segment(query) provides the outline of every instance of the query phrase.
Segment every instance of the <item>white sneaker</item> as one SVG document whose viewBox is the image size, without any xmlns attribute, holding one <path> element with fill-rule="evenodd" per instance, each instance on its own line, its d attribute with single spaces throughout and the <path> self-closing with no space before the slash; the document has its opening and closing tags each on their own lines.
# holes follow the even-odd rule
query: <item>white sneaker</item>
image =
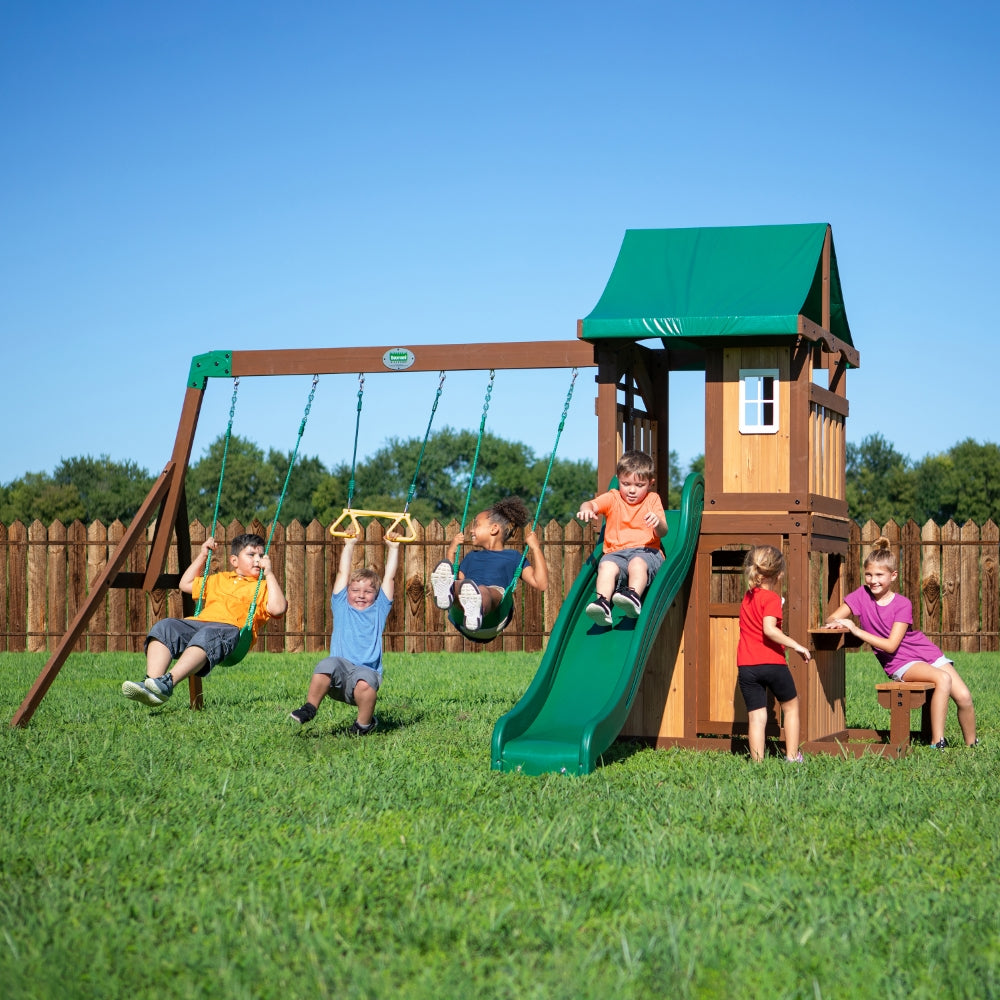
<svg viewBox="0 0 1000 1000">
<path fill-rule="evenodd" d="M 459 601 L 463 609 L 465 628 L 470 631 L 478 631 L 482 625 L 482 597 L 477 586 L 470 581 L 463 581 L 459 591 Z"/>
<path fill-rule="evenodd" d="M 439 609 L 447 610 L 452 602 L 452 587 L 455 579 L 452 564 L 445 560 L 441 560 L 432 572 L 430 577 L 436 605 Z"/>
</svg>

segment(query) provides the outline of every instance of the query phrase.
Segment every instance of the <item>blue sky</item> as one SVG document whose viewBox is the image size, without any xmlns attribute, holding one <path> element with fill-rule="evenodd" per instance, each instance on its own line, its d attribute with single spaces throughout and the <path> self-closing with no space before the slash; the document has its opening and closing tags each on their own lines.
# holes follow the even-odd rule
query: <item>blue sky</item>
<svg viewBox="0 0 1000 1000">
<path fill-rule="evenodd" d="M 914 460 L 968 438 L 997 441 L 991 300 L 997 285 L 998 17 L 988 2 L 919 3 L 661 2 L 319 3 L 0 0 L 0 331 L 5 359 L 0 482 L 53 467 L 64 457 L 105 454 L 159 471 L 170 455 L 192 355 L 212 350 L 568 339 L 598 300 L 627 228 L 831 222 L 849 321 L 863 364 L 850 380 L 849 441 L 878 432 Z M 549 454 L 569 374 L 500 372 L 490 408 L 489 429 Z M 367 377 L 359 453 L 423 432 L 438 376 L 380 374 Z M 263 446 L 292 449 L 308 390 L 308 378 L 244 380 L 234 430 Z M 351 458 L 358 377 L 322 378 L 301 450 L 332 465 Z M 703 450 L 703 390 L 697 375 L 674 381 L 670 439 L 684 463 Z M 437 426 L 478 427 L 486 375 L 456 373 L 447 379 Z M 594 385 L 583 373 L 559 448 L 566 458 L 595 457 Z M 201 414 L 195 457 L 225 428 L 232 385 L 213 379 Z"/>
</svg>

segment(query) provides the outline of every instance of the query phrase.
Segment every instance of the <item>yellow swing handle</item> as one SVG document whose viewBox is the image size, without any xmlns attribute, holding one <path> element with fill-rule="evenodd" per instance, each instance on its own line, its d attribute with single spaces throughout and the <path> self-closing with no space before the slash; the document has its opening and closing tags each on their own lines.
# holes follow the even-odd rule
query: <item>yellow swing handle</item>
<svg viewBox="0 0 1000 1000">
<path fill-rule="evenodd" d="M 329 529 L 332 536 L 340 538 L 359 538 L 364 536 L 364 530 L 357 517 L 371 517 L 392 519 L 385 529 L 385 534 L 397 533 L 395 540 L 401 543 L 406 543 L 416 541 L 417 537 L 412 521 L 411 515 L 407 512 L 400 513 L 383 511 L 354 509 L 346 508 Z M 341 524 L 349 519 L 350 525 L 350 530 L 343 528 L 338 529 Z M 400 525 L 404 525 L 407 530 L 407 534 L 400 534 L 397 530 Z"/>
</svg>

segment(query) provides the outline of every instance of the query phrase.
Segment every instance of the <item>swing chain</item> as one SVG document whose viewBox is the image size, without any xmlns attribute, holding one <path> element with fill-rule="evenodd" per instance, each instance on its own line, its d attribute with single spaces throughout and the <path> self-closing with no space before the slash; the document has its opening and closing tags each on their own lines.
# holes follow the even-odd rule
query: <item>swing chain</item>
<svg viewBox="0 0 1000 1000">
<path fill-rule="evenodd" d="M 319 379 L 319 374 L 314 374 L 310 390 L 302 419 L 300 425 L 299 434 L 300 438 L 304 432 L 307 420 L 311 410 L 311 406 L 314 400 L 316 389 Z"/>
<path fill-rule="evenodd" d="M 429 438 L 431 429 L 438 404 L 442 395 L 444 383 L 446 379 L 446 372 L 442 370 L 439 374 L 439 382 L 434 400 L 431 409 L 427 428 L 424 439 L 417 461 L 412 482 L 409 488 L 403 510 L 404 514 L 409 511 L 409 506 L 415 496 L 419 473 L 421 465 Z"/>
<path fill-rule="evenodd" d="M 356 461 L 359 432 L 363 401 L 363 397 L 365 377 L 363 372 L 360 372 L 358 377 L 359 381 L 359 386 L 357 396 L 357 412 L 353 453 L 352 458 L 351 473 L 348 484 L 347 509 L 351 509 L 355 490 L 355 483 Z"/>
</svg>

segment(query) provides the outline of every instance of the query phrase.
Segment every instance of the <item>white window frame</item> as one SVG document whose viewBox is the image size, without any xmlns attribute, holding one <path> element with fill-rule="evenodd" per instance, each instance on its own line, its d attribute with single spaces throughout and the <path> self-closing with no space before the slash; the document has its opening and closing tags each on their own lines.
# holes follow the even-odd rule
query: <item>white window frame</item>
<svg viewBox="0 0 1000 1000">
<path fill-rule="evenodd" d="M 778 368 L 739 369 L 739 429 L 741 434 L 774 434 L 778 432 L 780 419 L 779 413 L 780 374 Z M 761 392 L 763 391 L 763 378 L 772 378 L 773 398 L 767 399 L 762 397 L 747 399 L 746 390 L 748 380 L 760 380 L 759 385 Z M 764 421 L 764 404 L 771 404 L 773 420 L 770 424 Z M 757 422 L 751 423 L 747 421 L 748 409 L 757 414 Z"/>
</svg>

